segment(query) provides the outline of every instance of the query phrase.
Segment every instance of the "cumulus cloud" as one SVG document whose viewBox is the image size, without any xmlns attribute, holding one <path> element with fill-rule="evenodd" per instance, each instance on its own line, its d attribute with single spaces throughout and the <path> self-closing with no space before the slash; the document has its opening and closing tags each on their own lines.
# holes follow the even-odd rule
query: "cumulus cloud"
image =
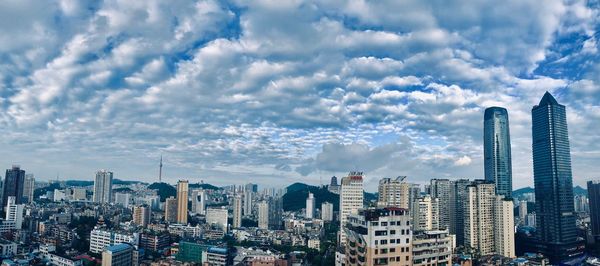
<svg viewBox="0 0 600 266">
<path fill-rule="evenodd" d="M 407 175 L 413 182 L 424 182 L 433 177 L 482 178 L 482 110 L 495 104 L 509 109 L 512 132 L 515 186 L 531 185 L 530 110 L 547 89 L 568 107 L 576 184 L 600 170 L 589 161 L 598 160 L 596 127 L 600 69 L 597 38 L 598 12 L 584 1 L 508 1 L 500 4 L 477 0 L 466 5 L 457 1 L 259 1 L 177 1 L 166 4 L 160 1 L 110 1 L 91 4 L 65 0 L 42 4 L 26 1 L 0 3 L 0 126 L 3 164 L 20 163 L 44 180 L 60 172 L 70 177 L 87 178 L 97 168 L 112 168 L 119 177 L 151 179 L 157 174 L 152 170 L 160 154 L 165 155 L 165 176 L 174 180 L 181 177 L 200 178 L 207 182 L 226 183 L 259 180 L 267 185 L 280 185 L 299 179 L 315 183 L 323 173 L 342 175 L 351 169 L 367 172 L 372 187 L 377 177 Z"/>
</svg>

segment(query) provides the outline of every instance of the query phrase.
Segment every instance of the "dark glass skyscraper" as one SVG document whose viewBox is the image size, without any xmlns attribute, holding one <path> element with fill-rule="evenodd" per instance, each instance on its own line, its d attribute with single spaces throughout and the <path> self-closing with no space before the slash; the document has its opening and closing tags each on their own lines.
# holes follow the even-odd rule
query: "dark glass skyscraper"
<svg viewBox="0 0 600 266">
<path fill-rule="evenodd" d="M 589 202 L 590 210 L 590 217 L 591 221 L 590 226 L 592 230 L 592 234 L 595 240 L 598 241 L 600 240 L 600 181 L 588 181 L 587 186 Z"/>
<path fill-rule="evenodd" d="M 12 169 L 7 169 L 6 172 L 3 191 L 2 202 L 2 210 L 6 206 L 7 202 L 9 196 L 14 196 L 16 200 L 16 204 L 21 204 L 23 199 L 23 191 L 24 187 L 25 171 L 21 170 L 19 166 L 13 166 Z"/>
<path fill-rule="evenodd" d="M 507 110 L 501 107 L 490 107 L 485 110 L 484 119 L 484 159 L 485 177 L 486 181 L 494 182 L 496 187 L 496 194 L 511 197 L 512 193 L 512 176 L 511 149 L 509 129 L 509 122 Z"/>
<path fill-rule="evenodd" d="M 578 251 L 578 245 L 576 227 L 576 218 L 574 212 L 574 201 L 572 179 L 570 149 L 568 134 L 565 106 L 558 103 L 550 93 L 546 92 L 539 104 L 532 109 L 532 139 L 533 167 L 535 190 L 536 222 L 536 238 L 542 253 L 549 257 L 552 263 L 564 260 L 576 255 Z"/>
</svg>

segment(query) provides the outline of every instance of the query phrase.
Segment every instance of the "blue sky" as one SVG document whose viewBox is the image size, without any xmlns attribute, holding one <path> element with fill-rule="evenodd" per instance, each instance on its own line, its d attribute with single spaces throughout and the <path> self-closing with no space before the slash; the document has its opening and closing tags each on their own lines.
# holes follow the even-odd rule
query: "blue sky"
<svg viewBox="0 0 600 266">
<path fill-rule="evenodd" d="M 587 179 L 600 178 L 600 106 L 599 14 L 597 1 L 503 1 L 499 4 L 486 1 L 264 1 L 97 1 L 87 7 L 85 1 L 6 1 L 0 3 L 0 166 L 19 164 L 38 178 L 91 179 L 97 169 L 111 169 L 117 178 L 156 181 L 159 156 L 164 155 L 164 178 L 171 183 L 181 178 L 218 184 L 254 182 L 267 186 L 281 186 L 298 181 L 314 183 L 358 169 L 367 173 L 367 188 L 373 190 L 379 178 L 407 174 L 409 181 L 423 183 L 432 178 L 483 178 L 482 120 L 485 107 L 499 105 L 509 110 L 513 155 L 513 183 L 515 188 L 532 184 L 530 110 L 547 90 L 567 106 L 575 184 L 583 184 Z"/>
</svg>

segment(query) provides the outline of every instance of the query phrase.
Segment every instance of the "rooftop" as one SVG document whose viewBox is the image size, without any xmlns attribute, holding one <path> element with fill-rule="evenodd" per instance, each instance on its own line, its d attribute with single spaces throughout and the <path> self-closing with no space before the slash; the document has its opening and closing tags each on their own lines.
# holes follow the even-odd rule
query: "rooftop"
<svg viewBox="0 0 600 266">
<path fill-rule="evenodd" d="M 125 251 L 133 248 L 132 245 L 124 243 L 116 245 L 106 247 L 105 250 L 112 253 Z"/>
</svg>

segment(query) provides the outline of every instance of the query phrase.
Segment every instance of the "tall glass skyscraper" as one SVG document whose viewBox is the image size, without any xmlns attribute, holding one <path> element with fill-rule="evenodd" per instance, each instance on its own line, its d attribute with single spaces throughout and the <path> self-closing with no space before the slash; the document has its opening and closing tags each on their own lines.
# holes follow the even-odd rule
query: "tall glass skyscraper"
<svg viewBox="0 0 600 266">
<path fill-rule="evenodd" d="M 496 184 L 496 194 L 511 198 L 512 192 L 512 176 L 511 149 L 509 129 L 509 122 L 507 110 L 501 107 L 490 107 L 485 110 L 484 117 L 484 157 L 485 179 Z"/>
<path fill-rule="evenodd" d="M 6 170 L 5 180 L 3 185 L 2 206 L 1 210 L 3 210 L 6 206 L 8 202 L 8 196 L 15 196 L 15 204 L 22 204 L 24 186 L 25 172 L 24 170 L 20 169 L 20 167 L 15 165 L 10 169 Z"/>
<path fill-rule="evenodd" d="M 578 245 L 576 227 L 576 218 L 574 212 L 574 201 L 572 179 L 570 149 L 568 134 L 565 106 L 558 103 L 550 93 L 546 92 L 539 104 L 532 109 L 532 137 L 533 167 L 535 190 L 536 222 L 536 238 L 542 253 L 549 257 L 552 264 L 578 255 L 580 245 Z"/>
</svg>

